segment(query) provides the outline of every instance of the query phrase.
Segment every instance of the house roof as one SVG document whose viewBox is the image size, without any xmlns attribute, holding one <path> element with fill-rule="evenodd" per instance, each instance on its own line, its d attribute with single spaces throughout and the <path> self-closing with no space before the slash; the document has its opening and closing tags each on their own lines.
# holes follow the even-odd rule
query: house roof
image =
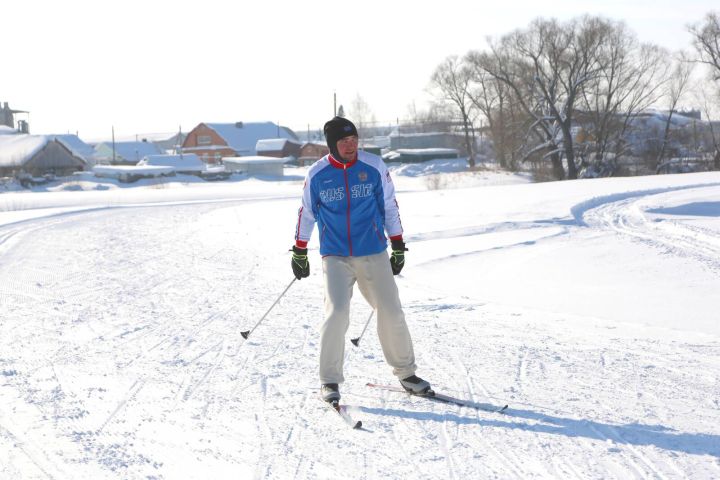
<svg viewBox="0 0 720 480">
<path fill-rule="evenodd" d="M 153 155 L 162 154 L 161 150 L 154 143 L 150 142 L 132 141 L 134 142 L 115 142 L 114 146 L 116 156 L 129 161 L 136 160 L 138 161 L 148 155 Z M 97 152 L 103 150 L 103 149 L 112 151 L 113 145 L 111 142 L 105 142 L 95 146 L 95 151 Z"/>
<path fill-rule="evenodd" d="M 15 167 L 24 165 L 29 160 L 51 140 L 48 136 L 40 135 L 16 134 L 18 135 L 0 135 L 0 167 Z"/>
<path fill-rule="evenodd" d="M 243 156 L 241 157 L 222 157 L 223 163 L 227 163 L 239 165 L 247 165 L 251 164 L 255 165 L 264 164 L 268 165 L 275 164 L 284 164 L 292 159 L 292 157 L 279 158 L 275 157 L 259 156 Z"/>
<path fill-rule="evenodd" d="M 143 158 L 137 165 L 160 166 L 166 166 L 173 167 L 174 170 L 178 172 L 200 172 L 205 170 L 205 165 L 196 154 L 189 153 L 191 154 L 175 155 L 149 155 Z"/>
<path fill-rule="evenodd" d="M 284 138 L 276 138 L 272 139 L 262 139 L 257 141 L 255 148 L 257 152 L 270 151 L 281 151 L 285 146 L 289 142 L 295 144 L 299 146 L 301 144 L 295 140 Z"/>
<path fill-rule="evenodd" d="M 241 155 L 255 155 L 257 142 L 264 139 L 271 139 L 282 138 L 292 140 L 297 142 L 298 138 L 292 131 L 284 127 L 279 126 L 272 122 L 238 122 L 236 123 L 205 123 L 205 125 L 215 131 L 227 144 L 231 148 Z"/>
<path fill-rule="evenodd" d="M 60 134 L 51 136 L 58 140 L 76 155 L 88 160 L 93 157 L 95 152 L 94 148 L 80 139 L 77 135 L 71 134 Z"/>
</svg>

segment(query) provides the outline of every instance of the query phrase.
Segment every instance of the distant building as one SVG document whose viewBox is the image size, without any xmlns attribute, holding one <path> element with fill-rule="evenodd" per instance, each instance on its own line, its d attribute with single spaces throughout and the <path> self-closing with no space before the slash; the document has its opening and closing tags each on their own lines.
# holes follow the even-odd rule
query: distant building
<svg viewBox="0 0 720 480">
<path fill-rule="evenodd" d="M 282 177 L 284 174 L 284 166 L 291 158 L 281 158 L 261 156 L 244 156 L 242 157 L 223 157 L 222 162 L 227 170 L 236 173 L 243 173 L 249 175 L 264 175 L 276 177 Z"/>
<path fill-rule="evenodd" d="M 16 126 L 15 122 L 14 115 L 18 113 L 29 113 L 26 111 L 18 110 L 14 110 L 10 108 L 8 102 L 5 102 L 0 105 L 0 124 L 14 129 L 15 127 L 21 133 L 29 133 L 29 126 L 27 121 L 20 120 Z"/>
<path fill-rule="evenodd" d="M 162 150 L 169 153 L 170 152 L 176 153 L 180 150 L 185 139 L 186 135 L 179 132 L 171 136 L 160 134 L 155 134 L 147 140 L 151 140 L 155 144 Z M 146 136 L 141 136 L 144 138 Z"/>
<path fill-rule="evenodd" d="M 308 142 L 303 144 L 300 150 L 298 161 L 299 165 L 302 166 L 310 164 L 328 154 L 329 150 L 325 143 L 320 143 Z"/>
<path fill-rule="evenodd" d="M 48 135 L 55 138 L 72 151 L 74 155 L 81 158 L 89 165 L 93 165 L 96 163 L 95 156 L 95 148 L 81 140 L 77 135 L 71 134 Z"/>
<path fill-rule="evenodd" d="M 286 139 L 298 142 L 297 137 L 293 131 L 285 127 L 280 126 L 272 122 L 237 122 L 233 123 L 201 123 L 188 133 L 182 147 L 183 152 L 196 153 L 205 163 L 219 163 L 223 157 L 231 157 L 254 156 L 258 153 L 256 149 L 259 140 L 274 139 Z"/>
<path fill-rule="evenodd" d="M 112 178 L 124 183 L 130 183 L 142 179 L 154 178 L 171 176 L 175 175 L 173 167 L 165 166 L 133 165 L 95 165 L 92 169 L 95 176 L 101 178 Z"/>
<path fill-rule="evenodd" d="M 143 158 L 138 164 L 138 166 L 148 165 L 149 166 L 163 166 L 172 167 L 174 172 L 181 173 L 198 174 L 204 171 L 206 166 L 196 154 L 185 154 L 181 155 L 177 154 L 165 154 L 163 155 L 149 155 Z"/>
<path fill-rule="evenodd" d="M 158 155 L 163 153 L 161 149 L 152 142 L 142 141 L 138 142 L 105 142 L 97 144 L 94 149 L 96 159 L 98 164 L 113 165 L 136 165 L 144 157 L 150 155 Z"/>
<path fill-rule="evenodd" d="M 20 134 L 15 135 L 0 135 L 0 176 L 18 176 L 24 174 L 38 177 L 46 174 L 67 175 L 77 171 L 83 171 L 87 166 L 86 160 L 66 146 L 61 140 L 53 136 Z"/>
<path fill-rule="evenodd" d="M 279 138 L 275 139 L 260 139 L 256 144 L 256 149 L 257 155 L 262 156 L 274 157 L 278 158 L 293 157 L 298 158 L 300 154 L 301 144 L 297 141 L 285 138 Z"/>
<path fill-rule="evenodd" d="M 424 149 L 400 149 L 391 151 L 383 155 L 382 157 L 385 162 L 410 163 L 419 163 L 431 160 L 448 159 L 454 159 L 458 158 L 458 150 L 447 148 L 428 148 Z"/>
<path fill-rule="evenodd" d="M 389 136 L 390 142 L 390 149 L 394 150 L 403 149 L 451 148 L 460 150 L 461 153 L 465 153 L 465 140 L 464 135 L 446 132 L 432 132 L 428 133 L 394 134 Z"/>
</svg>

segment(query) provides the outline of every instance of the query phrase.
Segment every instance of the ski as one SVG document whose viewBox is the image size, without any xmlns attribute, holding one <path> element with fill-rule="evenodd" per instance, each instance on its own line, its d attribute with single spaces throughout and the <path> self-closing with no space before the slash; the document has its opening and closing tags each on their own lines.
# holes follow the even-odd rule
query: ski
<svg viewBox="0 0 720 480">
<path fill-rule="evenodd" d="M 478 410 L 495 413 L 502 413 L 508 408 L 507 404 L 500 406 L 490 404 L 478 403 L 473 401 L 460 399 L 431 390 L 425 393 L 412 393 L 399 386 L 375 384 L 373 383 L 367 383 L 367 386 L 374 388 L 401 393 L 405 393 L 409 395 L 443 403 L 464 407 L 472 408 Z"/>
<path fill-rule="evenodd" d="M 353 429 L 360 429 L 362 426 L 362 421 L 358 420 L 354 420 L 347 410 L 347 408 L 345 405 L 341 405 L 337 400 L 332 402 L 324 402 L 334 411 L 338 414 L 345 423 Z"/>
</svg>

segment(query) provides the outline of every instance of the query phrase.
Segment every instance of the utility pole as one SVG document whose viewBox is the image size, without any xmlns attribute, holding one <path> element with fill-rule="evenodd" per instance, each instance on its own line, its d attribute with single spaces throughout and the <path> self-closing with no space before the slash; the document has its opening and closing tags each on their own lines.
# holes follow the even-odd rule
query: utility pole
<svg viewBox="0 0 720 480">
<path fill-rule="evenodd" d="M 112 149 L 113 153 L 112 160 L 112 164 L 114 165 L 116 161 L 115 150 L 115 141 L 114 126 L 112 126 Z"/>
<path fill-rule="evenodd" d="M 179 130 L 177 138 L 176 143 L 175 153 L 180 155 L 180 158 L 182 161 L 183 157 L 183 153 L 182 144 L 178 143 L 182 141 L 182 129 L 180 124 L 179 126 Z"/>
<path fill-rule="evenodd" d="M 337 115 L 337 105 L 336 96 L 336 92 L 334 92 L 333 95 L 333 117 Z"/>
</svg>

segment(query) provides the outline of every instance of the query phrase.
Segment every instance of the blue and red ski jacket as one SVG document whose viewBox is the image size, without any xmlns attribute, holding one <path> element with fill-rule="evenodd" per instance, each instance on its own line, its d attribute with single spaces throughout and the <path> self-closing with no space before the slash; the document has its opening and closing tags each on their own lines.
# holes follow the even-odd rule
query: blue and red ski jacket
<svg viewBox="0 0 720 480">
<path fill-rule="evenodd" d="M 387 248 L 386 232 L 391 239 L 402 239 L 403 232 L 393 184 L 388 170 L 381 157 L 359 150 L 355 161 L 345 163 L 338 161 L 331 155 L 327 155 L 316 162 L 309 169 L 303 190 L 302 205 L 299 210 L 295 238 L 297 247 L 306 248 L 316 222 L 320 237 L 320 255 L 325 256 L 364 256 L 379 253 Z"/>
</svg>

